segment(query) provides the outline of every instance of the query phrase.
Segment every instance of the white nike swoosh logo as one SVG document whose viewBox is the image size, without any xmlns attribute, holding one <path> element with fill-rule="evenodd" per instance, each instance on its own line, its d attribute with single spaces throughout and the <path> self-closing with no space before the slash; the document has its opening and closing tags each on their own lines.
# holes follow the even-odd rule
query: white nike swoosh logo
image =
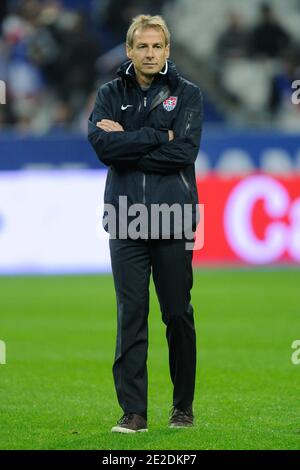
<svg viewBox="0 0 300 470">
<path fill-rule="evenodd" d="M 125 110 L 129 107 L 132 107 L 134 105 L 125 105 L 127 106 L 122 105 L 121 108 L 121 110 Z"/>
</svg>

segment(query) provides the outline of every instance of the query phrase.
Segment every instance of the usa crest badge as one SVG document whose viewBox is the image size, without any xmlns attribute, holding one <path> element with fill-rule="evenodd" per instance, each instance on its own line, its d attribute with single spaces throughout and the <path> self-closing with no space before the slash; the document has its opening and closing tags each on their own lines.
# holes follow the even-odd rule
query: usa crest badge
<svg viewBox="0 0 300 470">
<path fill-rule="evenodd" d="M 164 101 L 163 102 L 163 106 L 166 111 L 172 111 L 176 107 L 177 101 L 177 97 L 171 96 Z"/>
</svg>

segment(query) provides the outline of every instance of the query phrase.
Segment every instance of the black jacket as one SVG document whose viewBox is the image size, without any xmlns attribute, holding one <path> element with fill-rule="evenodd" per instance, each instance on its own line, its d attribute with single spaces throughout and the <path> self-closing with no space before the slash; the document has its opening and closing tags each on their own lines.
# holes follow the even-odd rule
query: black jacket
<svg viewBox="0 0 300 470">
<path fill-rule="evenodd" d="M 115 206 L 118 220 L 119 196 L 127 196 L 128 205 L 138 203 L 145 204 L 150 212 L 151 204 L 160 204 L 165 203 L 170 206 L 175 203 L 191 205 L 193 217 L 192 230 L 197 226 L 199 215 L 196 205 L 198 201 L 194 165 L 199 149 L 202 124 L 202 95 L 198 87 L 180 76 L 172 62 L 168 61 L 162 71 L 156 75 L 148 92 L 143 92 L 136 80 L 133 64 L 127 60 L 117 71 L 118 78 L 101 86 L 98 91 L 94 108 L 89 118 L 88 137 L 100 161 L 109 167 L 105 190 L 104 203 Z M 106 132 L 96 126 L 96 122 L 106 118 L 118 122 L 124 127 L 124 132 Z M 175 139 L 169 142 L 167 130 L 174 130 Z M 164 236 L 163 230 L 153 228 L 153 233 L 159 232 L 156 238 Z M 175 235 L 177 228 L 171 224 L 170 234 Z M 109 231 L 107 227 L 106 212 L 104 208 L 104 228 Z M 151 238 L 151 221 L 149 217 L 148 234 Z M 127 224 L 135 218 L 128 217 Z"/>
</svg>

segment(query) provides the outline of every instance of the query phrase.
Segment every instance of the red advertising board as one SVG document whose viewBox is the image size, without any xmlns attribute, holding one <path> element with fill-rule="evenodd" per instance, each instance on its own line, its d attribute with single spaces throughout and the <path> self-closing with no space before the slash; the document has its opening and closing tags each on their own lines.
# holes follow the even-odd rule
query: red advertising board
<svg viewBox="0 0 300 470">
<path fill-rule="evenodd" d="M 284 178 L 261 174 L 255 174 L 242 178 L 229 178 L 221 177 L 214 173 L 203 179 L 197 179 L 199 203 L 204 205 L 204 215 L 198 227 L 196 239 L 199 239 L 202 226 L 204 220 L 204 243 L 202 248 L 194 250 L 193 260 L 195 265 L 202 264 L 226 263 L 259 265 L 279 263 L 300 263 L 300 175 Z"/>
</svg>

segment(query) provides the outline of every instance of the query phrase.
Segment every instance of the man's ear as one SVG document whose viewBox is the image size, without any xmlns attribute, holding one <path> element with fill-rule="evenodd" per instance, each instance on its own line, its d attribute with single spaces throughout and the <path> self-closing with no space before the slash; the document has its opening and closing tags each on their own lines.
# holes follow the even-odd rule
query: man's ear
<svg viewBox="0 0 300 470">
<path fill-rule="evenodd" d="M 127 44 L 126 46 L 126 54 L 129 59 L 133 58 L 132 57 L 132 48 L 130 48 Z"/>
<path fill-rule="evenodd" d="M 170 55 L 170 45 L 167 45 L 166 48 L 166 59 L 168 59 Z"/>
</svg>

